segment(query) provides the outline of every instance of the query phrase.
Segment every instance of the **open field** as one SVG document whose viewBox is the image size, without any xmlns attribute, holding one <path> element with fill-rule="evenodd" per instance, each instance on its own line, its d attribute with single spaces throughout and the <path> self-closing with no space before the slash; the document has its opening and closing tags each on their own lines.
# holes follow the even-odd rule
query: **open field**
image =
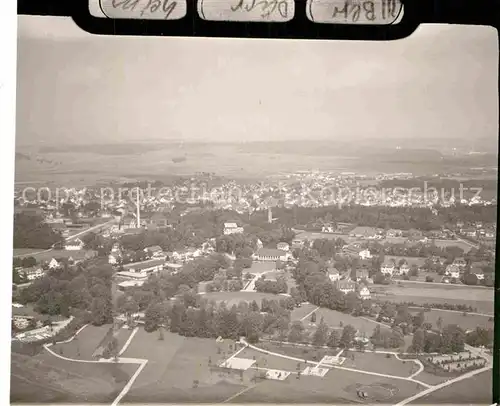
<svg viewBox="0 0 500 406">
<path fill-rule="evenodd" d="M 11 363 L 11 403 L 59 403 L 63 404 L 76 403 L 111 403 L 139 366 L 131 364 L 109 364 L 79 363 L 62 360 L 45 351 L 33 357 L 16 354 L 12 354 Z"/>
<path fill-rule="evenodd" d="M 316 313 L 316 324 L 320 322 L 321 318 L 324 318 L 325 323 L 331 328 L 335 328 L 341 330 L 345 326 L 349 324 L 361 332 L 363 332 L 369 337 L 378 324 L 374 321 L 360 317 L 355 317 L 351 315 L 324 308 L 320 308 Z M 310 318 L 303 321 L 305 328 L 310 324 Z M 387 328 L 391 328 L 388 325 Z M 342 326 L 339 324 L 342 323 Z"/>
<path fill-rule="evenodd" d="M 108 324 L 99 327 L 90 325 L 86 326 L 77 336 L 76 338 L 69 342 L 56 344 L 57 345 L 50 347 L 53 351 L 65 357 L 74 359 L 91 360 L 95 359 L 92 356 L 96 349 L 99 347 L 112 326 Z M 133 331 L 122 328 L 115 332 L 115 336 L 117 340 L 119 350 L 123 347 Z"/>
<path fill-rule="evenodd" d="M 299 307 L 294 309 L 291 314 L 291 320 L 293 321 L 300 320 L 305 317 L 309 315 L 313 310 L 317 308 L 318 307 L 312 304 L 308 303 L 307 304 L 303 304 Z"/>
<path fill-rule="evenodd" d="M 288 359 L 266 354 L 251 348 L 245 348 L 242 352 L 237 355 L 238 358 L 255 359 L 256 363 L 252 366 L 256 367 L 274 369 L 284 370 L 292 372 L 296 372 L 298 369 L 298 364 L 300 364 L 300 369 L 301 371 L 307 366 L 305 362 L 300 362 Z M 308 358 L 304 357 L 304 361 Z"/>
<path fill-rule="evenodd" d="M 44 251 L 44 249 L 30 248 L 21 248 L 15 249 L 14 247 L 13 252 L 13 257 L 23 257 L 32 255 L 32 254 Z"/>
<path fill-rule="evenodd" d="M 374 353 L 367 351 L 363 352 L 345 351 L 341 356 L 346 358 L 341 367 L 345 367 L 357 369 L 373 372 L 398 376 L 407 377 L 416 372 L 420 368 L 412 361 L 399 361 L 394 355 Z M 351 358 L 352 355 L 354 359 Z"/>
<path fill-rule="evenodd" d="M 464 329 L 474 329 L 479 326 L 485 328 L 493 328 L 494 324 L 493 320 L 489 321 L 490 317 L 468 314 L 465 316 L 459 312 L 442 311 L 433 308 L 430 312 L 424 312 L 425 322 L 432 323 L 433 327 L 437 327 L 437 322 L 440 317 L 442 320 L 442 325 L 444 326 L 448 324 L 454 324 L 458 325 Z M 421 309 L 416 310 L 410 309 L 413 314 L 418 313 Z"/>
<path fill-rule="evenodd" d="M 252 274 L 259 274 L 265 272 L 272 271 L 276 269 L 276 263 L 274 262 L 263 262 L 253 261 L 251 267 L 243 270 L 243 274 L 245 274 L 248 272 Z"/>
<path fill-rule="evenodd" d="M 167 332 L 164 333 L 164 340 L 159 340 L 159 333 L 148 333 L 140 328 L 130 345 L 123 355 L 124 357 L 143 358 L 148 359 L 148 363 L 135 382 L 123 401 L 142 404 L 154 402 L 168 403 L 185 402 L 212 402 L 219 403 L 238 392 L 244 387 L 238 374 L 224 374 L 218 371 L 214 371 L 214 367 L 221 361 L 226 359 L 235 352 L 235 343 L 230 340 L 219 343 L 212 339 L 188 338 Z"/>
<path fill-rule="evenodd" d="M 378 396 L 365 401 L 370 403 L 380 402 L 394 404 L 416 393 L 422 387 L 416 383 L 373 376 L 342 370 L 331 369 L 323 378 L 308 376 L 302 376 L 298 380 L 294 374 L 282 382 L 272 381 L 263 381 L 231 401 L 235 403 L 312 403 L 318 402 L 336 404 L 358 404 L 362 401 L 357 394 L 357 390 L 365 390 L 369 392 L 371 388 L 378 389 Z"/>
<path fill-rule="evenodd" d="M 211 292 L 203 295 L 203 298 L 210 301 L 214 300 L 217 302 L 225 301 L 228 307 L 230 307 L 243 301 L 249 302 L 256 301 L 260 306 L 262 299 L 275 300 L 279 300 L 285 298 L 282 296 L 269 293 L 253 292 L 245 292 L 240 291 L 236 292 Z"/>
<path fill-rule="evenodd" d="M 281 344 L 273 342 L 259 342 L 258 347 L 263 349 L 269 351 L 301 359 L 318 362 L 326 355 L 335 356 L 339 353 L 339 349 L 332 349 L 320 348 L 308 347 L 285 344 Z"/>
<path fill-rule="evenodd" d="M 410 403 L 411 405 L 424 404 L 483 404 L 487 405 L 492 403 L 492 380 L 493 378 L 492 369 L 451 385 L 431 393 Z"/>
<path fill-rule="evenodd" d="M 394 302 L 394 303 L 409 302 L 409 301 L 422 306 L 428 303 L 462 305 L 472 306 L 474 308 L 480 313 L 489 314 L 494 315 L 494 302 L 487 300 L 478 300 L 478 301 L 462 299 L 457 299 L 433 297 L 409 296 L 407 297 L 399 295 L 376 295 L 372 294 L 372 298 L 378 300 Z"/>
</svg>

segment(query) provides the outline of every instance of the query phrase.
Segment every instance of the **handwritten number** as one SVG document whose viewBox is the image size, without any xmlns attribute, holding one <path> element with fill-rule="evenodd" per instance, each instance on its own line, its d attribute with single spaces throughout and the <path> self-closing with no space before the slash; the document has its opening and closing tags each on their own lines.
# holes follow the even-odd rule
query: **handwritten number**
<svg viewBox="0 0 500 406">
<path fill-rule="evenodd" d="M 368 1 L 363 3 L 363 8 L 365 12 L 366 19 L 370 21 L 376 20 L 375 19 L 375 6 L 373 2 L 372 1 Z"/>
<path fill-rule="evenodd" d="M 177 3 L 178 2 L 170 2 L 170 0 L 164 0 L 163 5 L 163 10 L 165 14 L 165 18 L 168 19 L 168 18 L 176 7 Z"/>
</svg>

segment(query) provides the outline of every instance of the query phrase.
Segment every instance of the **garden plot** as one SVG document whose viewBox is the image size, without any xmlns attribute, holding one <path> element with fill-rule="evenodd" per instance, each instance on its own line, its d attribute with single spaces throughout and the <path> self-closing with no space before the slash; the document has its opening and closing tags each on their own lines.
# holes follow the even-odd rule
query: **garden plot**
<svg viewBox="0 0 500 406">
<path fill-rule="evenodd" d="M 302 375 L 319 377 L 323 378 L 330 370 L 329 368 L 325 368 L 317 367 L 318 366 L 312 367 L 308 366 L 302 371 Z"/>
<path fill-rule="evenodd" d="M 246 370 L 253 366 L 256 362 L 256 360 L 250 359 L 233 357 L 233 358 L 228 359 L 220 364 L 219 366 L 222 368 L 226 368 L 240 370 Z"/>
</svg>

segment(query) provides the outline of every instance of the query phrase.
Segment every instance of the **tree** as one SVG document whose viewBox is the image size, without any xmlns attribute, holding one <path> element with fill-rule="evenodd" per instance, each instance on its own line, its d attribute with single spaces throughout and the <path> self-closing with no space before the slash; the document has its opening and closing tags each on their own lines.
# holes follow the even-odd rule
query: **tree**
<svg viewBox="0 0 500 406">
<path fill-rule="evenodd" d="M 402 330 L 397 327 L 392 329 L 391 334 L 389 338 L 389 344 L 391 348 L 396 348 L 400 347 L 405 344 L 404 343 L 404 336 Z"/>
<path fill-rule="evenodd" d="M 311 323 L 315 323 L 316 321 L 316 312 L 313 312 L 311 316 L 311 320 L 310 318 Z"/>
<path fill-rule="evenodd" d="M 476 275 L 472 273 L 466 273 L 464 276 L 463 280 L 464 284 L 469 285 L 477 285 L 478 283 L 478 279 Z"/>
<path fill-rule="evenodd" d="M 94 325 L 99 326 L 104 324 L 111 323 L 113 319 L 112 312 L 112 305 L 111 300 L 101 297 L 94 297 L 92 301 L 91 308 L 91 323 Z"/>
<path fill-rule="evenodd" d="M 304 326 L 303 325 L 300 321 L 296 321 L 294 322 L 293 322 L 289 333 L 288 340 L 288 341 L 293 342 L 301 342 L 303 339 Z"/>
<path fill-rule="evenodd" d="M 443 326 L 443 320 L 441 316 L 437 319 L 436 323 L 437 329 L 441 331 Z"/>
<path fill-rule="evenodd" d="M 420 311 L 418 314 L 413 317 L 413 323 L 414 327 L 418 329 L 419 328 L 423 325 L 425 320 L 425 316 L 423 311 Z"/>
<path fill-rule="evenodd" d="M 421 329 L 417 329 L 414 333 L 413 335 L 411 347 L 413 352 L 417 353 L 417 354 L 422 352 L 424 348 L 425 344 L 425 331 Z"/>
<path fill-rule="evenodd" d="M 338 331 L 334 329 L 333 329 L 330 334 L 328 338 L 328 342 L 327 343 L 328 347 L 335 348 L 337 348 L 340 344 L 340 335 Z"/>
<path fill-rule="evenodd" d="M 260 310 L 258 305 L 256 301 L 254 299 L 251 303 L 250 308 L 253 312 L 259 312 Z"/>
<path fill-rule="evenodd" d="M 343 329 L 342 334 L 340 340 L 340 346 L 344 348 L 350 348 L 353 344 L 356 333 L 356 329 L 351 325 L 346 325 Z"/>
<path fill-rule="evenodd" d="M 434 278 L 428 275 L 427 277 L 426 275 L 425 281 L 428 282 L 433 282 L 434 280 Z"/>
<path fill-rule="evenodd" d="M 465 334 L 464 330 L 457 325 L 448 325 L 443 329 L 442 336 L 442 345 L 441 349 L 443 353 L 456 352 L 461 352 L 464 350 L 465 338 Z"/>
<path fill-rule="evenodd" d="M 150 332 L 157 330 L 165 321 L 165 314 L 163 306 L 158 303 L 154 303 L 147 307 L 145 312 L 144 329 L 145 331 Z"/>
<path fill-rule="evenodd" d="M 323 318 L 321 318 L 321 320 L 313 336 L 313 345 L 320 347 L 325 345 L 328 338 L 328 327 L 325 322 Z"/>
</svg>

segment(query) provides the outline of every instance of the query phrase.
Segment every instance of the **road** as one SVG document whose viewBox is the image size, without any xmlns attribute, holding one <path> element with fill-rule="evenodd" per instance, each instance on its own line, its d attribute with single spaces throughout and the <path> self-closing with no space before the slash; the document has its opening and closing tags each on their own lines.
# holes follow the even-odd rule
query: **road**
<svg viewBox="0 0 500 406">
<path fill-rule="evenodd" d="M 100 228 L 104 228 L 109 227 L 112 223 L 116 221 L 114 218 L 113 219 L 107 222 L 93 226 L 78 233 L 71 236 L 65 238 L 66 243 L 67 242 L 72 240 L 87 233 L 91 232 Z"/>
</svg>

